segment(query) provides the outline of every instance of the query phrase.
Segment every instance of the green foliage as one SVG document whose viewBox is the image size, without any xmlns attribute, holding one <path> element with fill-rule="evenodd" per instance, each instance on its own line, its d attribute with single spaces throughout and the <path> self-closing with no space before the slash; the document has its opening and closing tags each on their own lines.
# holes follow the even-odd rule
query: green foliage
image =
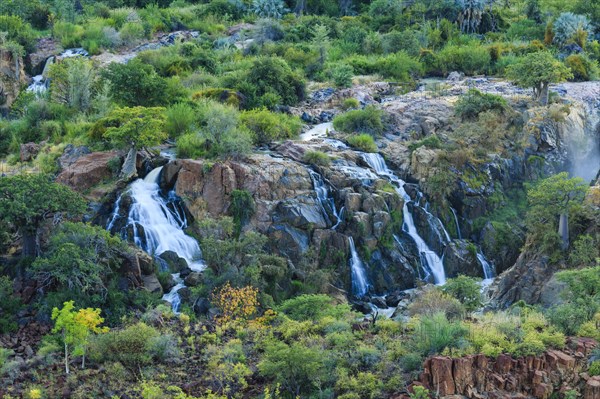
<svg viewBox="0 0 600 399">
<path fill-rule="evenodd" d="M 426 399 L 430 398 L 430 391 L 422 386 L 415 385 L 413 388 L 413 393 L 409 394 L 410 399 Z"/>
<path fill-rule="evenodd" d="M 491 56 L 489 52 L 485 47 L 472 43 L 466 46 L 454 45 L 446 45 L 436 56 L 436 63 L 435 68 L 445 75 L 453 71 L 461 71 L 468 75 L 472 75 L 483 74 L 487 72 L 491 63 Z"/>
<path fill-rule="evenodd" d="M 348 98 L 344 100 L 341 107 L 344 110 L 356 109 L 360 107 L 360 101 L 355 98 Z"/>
<path fill-rule="evenodd" d="M 272 106 L 270 98 L 275 95 L 277 99 L 276 104 L 287 105 L 294 105 L 304 99 L 304 82 L 300 76 L 291 69 L 284 59 L 276 57 L 260 57 L 253 62 L 244 81 L 239 87 L 240 91 L 246 95 L 247 99 L 247 108 L 254 108 L 264 106 L 268 108 Z"/>
<path fill-rule="evenodd" d="M 318 381 L 313 377 L 319 375 L 323 372 L 324 366 L 324 359 L 321 352 L 318 348 L 314 348 L 308 347 L 300 343 L 295 342 L 290 345 L 279 341 L 271 341 L 265 347 L 265 353 L 263 358 L 258 365 L 259 370 L 262 375 L 278 383 L 291 394 L 295 396 L 310 392 L 312 388 L 316 388 Z"/>
<path fill-rule="evenodd" d="M 339 131 L 347 133 L 365 133 L 374 136 L 381 135 L 385 129 L 385 112 L 373 106 L 368 106 L 361 110 L 352 110 L 336 116 L 333 121 L 334 128 Z"/>
<path fill-rule="evenodd" d="M 90 357 L 101 362 L 119 362 L 133 372 L 138 372 L 140 367 L 150 364 L 153 359 L 152 352 L 154 343 L 160 336 L 159 331 L 152 327 L 140 322 L 120 330 L 113 330 L 107 333 L 97 337 L 91 342 Z"/>
<path fill-rule="evenodd" d="M 411 152 L 421 147 L 426 147 L 432 149 L 438 149 L 442 148 L 442 143 L 438 136 L 434 134 L 427 137 L 421 140 L 410 143 L 408 147 Z"/>
<path fill-rule="evenodd" d="M 15 294 L 12 280 L 7 276 L 0 276 L 0 297 L 4 299 L 0 303 L 0 334 L 10 333 L 17 329 L 16 316 L 21 305 L 21 301 Z M 2 360 L 1 357 L 2 353 L 0 350 L 0 360 Z M 0 361 L 0 368 L 2 367 L 2 361 Z"/>
<path fill-rule="evenodd" d="M 426 355 L 440 353 L 445 350 L 450 351 L 463 349 L 467 344 L 466 339 L 468 331 L 459 321 L 451 321 L 447 319 L 443 312 L 436 312 L 429 315 L 424 315 L 418 318 L 413 335 L 413 340 L 412 345 L 417 352 Z"/>
<path fill-rule="evenodd" d="M 347 305 L 333 305 L 330 297 L 326 295 L 301 295 L 294 298 L 286 300 L 277 309 L 278 311 L 283 313 L 293 320 L 300 321 L 320 320 L 321 319 L 328 316 L 339 318 L 351 311 Z"/>
<path fill-rule="evenodd" d="M 253 0 L 251 8 L 252 12 L 262 18 L 272 18 L 279 19 L 288 11 L 283 0 Z"/>
<path fill-rule="evenodd" d="M 458 277 L 449 279 L 443 287 L 442 290 L 446 293 L 459 300 L 463 305 L 467 311 L 474 311 L 478 309 L 482 306 L 482 296 L 480 291 L 480 287 L 477 280 L 467 276 L 459 275 Z"/>
<path fill-rule="evenodd" d="M 569 68 L 559 61 L 548 51 L 539 51 L 527 55 L 516 63 L 507 67 L 506 72 L 507 77 L 523 87 L 532 87 L 534 91 L 534 97 L 539 100 L 543 104 L 547 104 L 548 90 L 549 83 L 557 83 L 570 78 L 573 76 Z"/>
<path fill-rule="evenodd" d="M 372 136 L 368 134 L 358 134 L 346 138 L 349 145 L 358 149 L 365 152 L 374 153 L 378 151 L 378 148 Z"/>
<path fill-rule="evenodd" d="M 236 231 L 239 236 L 242 228 L 248 221 L 251 218 L 255 211 L 255 204 L 251 193 L 246 190 L 233 190 L 231 194 L 231 215 L 232 215 Z"/>
<path fill-rule="evenodd" d="M 53 101 L 67 105 L 81 111 L 86 111 L 90 108 L 92 100 L 92 94 L 96 78 L 96 74 L 91 61 L 81 57 L 76 57 L 67 59 L 60 63 L 56 63 L 51 66 L 48 76 L 51 80 L 51 94 Z"/>
<path fill-rule="evenodd" d="M 455 114 L 464 120 L 477 118 L 480 113 L 488 111 L 504 112 L 507 106 L 506 100 L 500 96 L 492 94 L 484 93 L 476 89 L 470 89 L 467 94 L 460 97 L 456 103 L 455 110 Z"/>
<path fill-rule="evenodd" d="M 143 63 L 136 58 L 126 64 L 112 63 L 102 72 L 103 77 L 108 81 L 111 95 L 114 100 L 119 104 L 125 106 L 155 106 L 167 104 L 170 99 L 166 96 L 167 88 L 167 82 L 157 74 L 153 67 Z"/>
<path fill-rule="evenodd" d="M 597 61 L 589 59 L 587 56 L 579 54 L 572 54 L 566 58 L 564 62 L 567 67 L 571 69 L 573 76 L 572 80 L 577 81 L 585 81 L 596 80 L 600 75 L 600 73 Z"/>
<path fill-rule="evenodd" d="M 352 80 L 354 73 L 353 67 L 347 64 L 341 63 L 335 63 L 328 68 L 328 72 L 332 80 L 336 87 L 342 87 L 340 88 L 350 87 L 352 84 Z"/>
<path fill-rule="evenodd" d="M 318 166 L 327 166 L 331 163 L 331 158 L 327 154 L 320 151 L 306 151 L 303 157 L 303 161 L 310 164 Z"/>
<path fill-rule="evenodd" d="M 4 15 L 0 15 L 0 32 L 6 32 L 6 40 L 16 42 L 29 52 L 34 51 L 35 45 L 34 44 L 35 35 L 33 30 L 30 25 L 17 16 Z"/>
<path fill-rule="evenodd" d="M 458 319 L 462 318 L 465 312 L 465 308 L 460 301 L 437 287 L 427 289 L 414 301 L 410 305 L 408 309 L 409 314 L 412 316 L 420 315 L 429 317 L 439 313 L 443 314 L 444 317 L 451 319 Z"/>
<path fill-rule="evenodd" d="M 113 236 L 107 231 L 99 227 L 80 223 L 65 222 L 54 233 L 50 239 L 47 251 L 33 263 L 32 268 L 40 288 L 49 291 L 73 291 L 72 297 L 82 304 L 97 306 L 105 301 L 108 294 L 107 283 L 112 272 L 120 267 L 120 256 L 127 253 L 127 245 L 118 237 Z"/>
<path fill-rule="evenodd" d="M 561 46 L 571 43 L 575 43 L 584 48 L 592 30 L 590 23 L 587 17 L 582 15 L 577 15 L 569 12 L 565 12 L 560 15 L 553 23 L 554 42 Z"/>
<path fill-rule="evenodd" d="M 193 107 L 186 103 L 177 103 L 166 109 L 165 114 L 166 119 L 165 122 L 165 130 L 170 138 L 176 138 L 184 134 L 192 132 L 196 121 L 195 110 Z"/>
<path fill-rule="evenodd" d="M 167 138 L 165 130 L 165 109 L 160 107 L 127 107 L 114 109 L 108 115 L 97 122 L 93 129 L 93 135 L 98 134 L 94 132 L 101 132 L 103 138 L 107 139 L 115 145 L 122 148 L 134 148 L 138 149 L 157 145 Z"/>
<path fill-rule="evenodd" d="M 36 256 L 38 252 L 37 243 L 38 230 L 49 215 L 79 215 L 85 210 L 85 203 L 79 195 L 70 189 L 63 185 L 52 182 L 47 175 L 39 174 L 35 175 L 18 175 L 0 178 L 0 219 L 7 223 L 13 231 L 19 231 L 23 237 L 23 256 Z"/>
<path fill-rule="evenodd" d="M 267 144 L 276 140 L 288 139 L 296 137 L 302 128 L 301 120 L 297 117 L 279 113 L 274 113 L 264 108 L 241 112 L 240 120 L 254 135 L 254 144 L 261 145 Z"/>
</svg>

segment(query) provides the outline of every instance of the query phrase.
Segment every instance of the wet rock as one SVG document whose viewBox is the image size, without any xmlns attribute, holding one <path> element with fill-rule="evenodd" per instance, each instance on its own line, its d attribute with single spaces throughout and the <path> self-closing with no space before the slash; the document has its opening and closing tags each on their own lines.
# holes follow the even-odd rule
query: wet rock
<svg viewBox="0 0 600 399">
<path fill-rule="evenodd" d="M 207 315 L 211 307 L 211 305 L 210 301 L 206 298 L 198 298 L 195 302 L 193 306 L 193 308 L 194 312 L 198 315 Z"/>
<path fill-rule="evenodd" d="M 195 272 L 191 272 L 184 280 L 185 285 L 191 287 L 195 287 L 199 285 L 203 284 L 204 280 L 203 276 L 201 273 Z"/>
<path fill-rule="evenodd" d="M 188 267 L 186 260 L 178 256 L 178 254 L 173 251 L 166 251 L 157 256 L 165 261 L 169 271 L 172 273 L 179 273 Z"/>
<path fill-rule="evenodd" d="M 309 249 L 309 237 L 307 232 L 285 224 L 283 225 L 272 225 L 268 233 L 273 251 L 289 258 L 294 262 L 300 261 L 301 256 Z"/>
<path fill-rule="evenodd" d="M 328 224 L 324 217 L 321 206 L 316 198 L 303 198 L 299 198 L 283 201 L 278 204 L 274 211 L 273 222 L 279 224 L 288 224 L 297 228 L 308 228 L 311 226 L 315 228 L 326 228 Z"/>
<path fill-rule="evenodd" d="M 493 262 L 496 266 L 497 273 L 501 273 L 505 270 L 514 265 L 520 253 L 520 249 L 524 242 L 523 232 L 516 227 L 510 226 L 511 232 L 512 240 L 506 240 L 501 238 L 499 233 L 491 222 L 488 222 L 481 231 L 479 241 L 483 251 Z"/>
<path fill-rule="evenodd" d="M 168 274 L 161 279 L 161 284 L 164 292 L 169 292 L 172 288 L 176 286 L 177 284 L 174 278 L 171 274 Z"/>
<path fill-rule="evenodd" d="M 448 243 L 448 240 L 444 232 L 444 227 L 439 219 L 435 217 L 423 208 L 414 204 L 413 202 L 406 204 L 413 216 L 413 220 L 416 228 L 420 235 L 432 250 L 439 254 L 443 253 L 445 247 Z"/>
<path fill-rule="evenodd" d="M 445 247 L 443 258 L 447 278 L 452 278 L 456 277 L 460 274 L 475 277 L 484 277 L 483 269 L 477 258 L 477 247 L 472 243 L 466 240 L 453 240 Z"/>
<path fill-rule="evenodd" d="M 136 257 L 137 257 L 141 274 L 145 275 L 149 275 L 153 274 L 156 270 L 156 268 L 152 257 L 143 251 L 139 250 L 140 251 L 136 251 Z"/>
</svg>

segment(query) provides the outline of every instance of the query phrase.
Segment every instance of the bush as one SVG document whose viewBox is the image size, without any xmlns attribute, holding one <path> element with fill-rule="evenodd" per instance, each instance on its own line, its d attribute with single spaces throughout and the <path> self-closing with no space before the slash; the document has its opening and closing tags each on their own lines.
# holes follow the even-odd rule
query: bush
<svg viewBox="0 0 600 399">
<path fill-rule="evenodd" d="M 178 158 L 187 158 L 194 159 L 199 158 L 205 154 L 205 140 L 200 137 L 197 133 L 187 133 L 189 134 L 184 134 L 178 137 L 176 143 L 176 153 Z"/>
<path fill-rule="evenodd" d="M 552 26 L 553 28 L 554 42 L 561 46 L 571 43 L 577 43 L 580 47 L 585 48 L 588 38 L 590 38 L 593 30 L 587 17 L 586 16 L 574 14 L 569 12 L 566 12 L 561 14 L 554 22 Z"/>
<path fill-rule="evenodd" d="M 96 338 L 91 342 L 90 353 L 90 358 L 103 362 L 119 362 L 129 369 L 133 372 L 138 372 L 141 367 L 150 364 L 153 358 L 152 350 L 156 350 L 153 346 L 153 342 L 160 334 L 158 330 L 141 322 L 121 330 L 113 330 L 105 334 L 94 337 Z"/>
<path fill-rule="evenodd" d="M 310 164 L 318 166 L 327 166 L 331 163 L 331 158 L 326 154 L 320 151 L 306 151 L 303 157 L 303 161 Z"/>
<path fill-rule="evenodd" d="M 486 111 L 490 111 L 503 112 L 507 106 L 506 100 L 500 96 L 492 94 L 484 93 L 476 89 L 470 89 L 468 93 L 460 97 L 456 103 L 455 110 L 455 114 L 464 120 L 471 119 L 476 119 L 479 114 Z"/>
<path fill-rule="evenodd" d="M 459 71 L 469 75 L 473 75 L 486 73 L 490 66 L 491 60 L 491 56 L 488 50 L 484 47 L 477 44 L 472 44 L 467 46 L 447 45 L 437 54 L 436 61 L 436 65 L 443 75 L 453 71 Z"/>
<path fill-rule="evenodd" d="M 394 79 L 400 82 L 407 82 L 411 81 L 415 78 L 421 76 L 423 72 L 423 67 L 419 61 L 413 58 L 403 51 L 401 51 L 394 54 L 392 54 L 376 59 L 374 63 L 374 71 L 385 77 Z"/>
<path fill-rule="evenodd" d="M 336 116 L 333 121 L 334 128 L 338 131 L 349 133 L 366 133 L 374 136 L 381 135 L 385 129 L 385 125 L 384 121 L 385 117 L 385 112 L 373 106 L 368 106 L 361 110 L 353 110 Z"/>
<path fill-rule="evenodd" d="M 375 153 L 379 150 L 372 136 L 368 134 L 360 134 L 351 136 L 346 139 L 349 145 L 362 151 L 370 153 Z"/>
<path fill-rule="evenodd" d="M 129 106 L 156 106 L 165 104 L 167 88 L 167 82 L 157 74 L 152 66 L 143 63 L 136 58 L 125 64 L 111 63 L 107 69 L 103 70 L 102 75 L 109 83 L 110 91 L 114 100 L 120 105 Z"/>
<path fill-rule="evenodd" d="M 565 65 L 571 69 L 573 76 L 572 81 L 589 81 L 598 79 L 599 75 L 599 68 L 597 62 L 588 58 L 587 56 L 579 54 L 572 54 L 565 59 Z"/>
<path fill-rule="evenodd" d="M 413 337 L 413 345 L 417 351 L 423 355 L 429 355 L 459 349 L 466 347 L 466 339 L 468 331 L 459 321 L 451 321 L 445 316 L 444 312 L 433 312 L 432 314 L 419 316 Z"/>
<path fill-rule="evenodd" d="M 304 82 L 289 66 L 284 59 L 277 57 L 262 57 L 254 61 L 244 81 L 238 84 L 239 90 L 246 95 L 248 99 L 247 108 L 254 108 L 263 106 L 271 108 L 279 103 L 283 105 L 294 105 L 298 102 L 304 99 Z"/>
<path fill-rule="evenodd" d="M 360 103 L 358 99 L 354 98 L 345 98 L 341 106 L 342 109 L 345 110 L 356 109 L 360 107 Z"/>
<path fill-rule="evenodd" d="M 354 75 L 354 69 L 350 65 L 342 63 L 335 63 L 328 68 L 328 73 L 336 87 L 350 87 L 352 84 L 352 79 Z"/>
<path fill-rule="evenodd" d="M 405 51 L 409 56 L 415 57 L 419 55 L 421 47 L 423 47 L 419 39 L 419 35 L 417 31 L 409 30 L 403 31 L 392 31 L 382 36 L 382 46 L 384 53 L 388 54 L 400 51 Z"/>
<path fill-rule="evenodd" d="M 476 280 L 470 277 L 462 275 L 459 275 L 458 277 L 448 280 L 442 289 L 446 293 L 459 300 L 464 306 L 467 311 L 474 311 L 482 306 L 482 298 L 479 285 Z"/>
<path fill-rule="evenodd" d="M 142 24 L 138 22 L 128 22 L 124 24 L 119 32 L 120 38 L 125 46 L 132 46 L 138 44 L 146 36 L 144 28 Z"/>
<path fill-rule="evenodd" d="M 165 129 L 170 138 L 176 138 L 183 134 L 188 133 L 193 129 L 196 120 L 195 111 L 193 107 L 185 103 L 178 103 L 168 108 L 165 113 L 166 116 Z"/>
<path fill-rule="evenodd" d="M 264 108 L 241 112 L 240 121 L 254 134 L 254 143 L 258 145 L 266 144 L 272 141 L 293 138 L 298 135 L 302 127 L 301 120 L 297 117 L 279 113 L 274 113 Z"/>
<path fill-rule="evenodd" d="M 24 22 L 19 16 L 0 15 L 0 32 L 6 32 L 6 40 L 12 41 L 17 43 L 24 48 L 27 52 L 31 52 L 35 51 L 35 33 L 29 24 Z"/>
<path fill-rule="evenodd" d="M 431 316 L 437 313 L 442 313 L 448 318 L 462 318 L 465 312 L 465 309 L 461 303 L 455 298 L 444 292 L 439 287 L 432 287 L 426 289 L 414 302 L 410 304 L 408 311 L 411 316 L 420 315 L 427 316 Z"/>
</svg>

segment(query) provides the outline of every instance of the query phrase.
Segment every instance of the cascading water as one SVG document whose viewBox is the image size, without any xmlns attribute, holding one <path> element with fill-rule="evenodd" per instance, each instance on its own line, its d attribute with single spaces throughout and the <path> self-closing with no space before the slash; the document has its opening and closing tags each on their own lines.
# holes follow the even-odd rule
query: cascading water
<svg viewBox="0 0 600 399">
<path fill-rule="evenodd" d="M 398 194 L 404 199 L 403 214 L 404 221 L 403 225 L 403 229 L 414 241 L 419 251 L 421 258 L 421 262 L 433 277 L 435 284 L 440 285 L 446 283 L 446 278 L 443 263 L 443 259 L 431 249 L 418 232 L 414 223 L 413 216 L 408 207 L 408 203 L 412 201 L 410 197 L 406 192 L 404 188 L 405 182 L 396 176 L 387 166 L 382 156 L 376 153 L 360 153 L 365 161 L 379 176 L 383 176 L 393 183 Z M 419 206 L 415 202 L 414 206 Z M 432 214 L 431 218 L 436 218 Z"/>
<path fill-rule="evenodd" d="M 493 267 L 492 266 L 483 255 L 479 251 L 477 254 L 477 258 L 481 265 L 482 265 L 482 269 L 484 274 L 484 277 L 486 281 L 491 280 L 495 277 L 495 272 Z"/>
<path fill-rule="evenodd" d="M 202 271 L 206 267 L 201 258 L 202 254 L 197 241 L 184 233 L 183 229 L 188 225 L 183 212 L 179 212 L 173 204 L 178 199 L 174 193 L 169 193 L 168 198 L 162 197 L 158 181 L 162 167 L 153 170 L 143 179 L 135 180 L 116 202 L 113 216 L 107 226 L 108 231 L 114 229 L 115 224 L 118 219 L 123 197 L 126 194 L 130 196 L 133 202 L 130 208 L 126 224 L 119 233 L 125 238 L 131 231 L 134 243 L 148 253 L 156 257 L 166 251 L 172 251 L 185 260 L 192 271 Z M 179 275 L 175 273 L 174 277 L 177 285 L 168 293 L 163 298 L 171 303 L 174 310 L 178 310 L 180 301 L 177 293 L 184 285 Z"/>
<path fill-rule="evenodd" d="M 454 217 L 454 218 L 458 239 L 462 239 L 462 236 L 460 226 L 458 220 L 457 214 L 455 209 L 451 207 L 450 208 L 450 209 Z"/>
<path fill-rule="evenodd" d="M 341 221 L 341 210 L 339 213 L 336 208 L 334 199 L 331 194 L 328 186 L 321 175 L 310 169 L 308 169 L 310 175 L 313 183 L 313 187 L 319 201 L 324 216 L 326 221 L 333 225 L 331 229 L 335 230 Z M 335 221 L 330 220 L 330 215 L 335 216 Z"/>
<path fill-rule="evenodd" d="M 351 253 L 351 257 L 350 262 L 351 272 L 352 292 L 355 297 L 360 298 L 364 296 L 368 291 L 370 286 L 367 275 L 365 270 L 364 265 L 357 252 L 355 246 L 354 241 L 352 237 L 348 237 L 349 244 Z"/>
</svg>

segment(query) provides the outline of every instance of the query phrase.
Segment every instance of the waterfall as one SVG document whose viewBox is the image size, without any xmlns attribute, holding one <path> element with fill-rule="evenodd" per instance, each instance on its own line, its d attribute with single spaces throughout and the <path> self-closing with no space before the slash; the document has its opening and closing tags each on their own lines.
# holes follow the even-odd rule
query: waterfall
<svg viewBox="0 0 600 399">
<path fill-rule="evenodd" d="M 455 209 L 451 207 L 450 208 L 450 209 L 454 217 L 455 224 L 457 233 L 458 239 L 462 239 L 462 236 L 460 226 L 458 220 L 457 214 Z"/>
<path fill-rule="evenodd" d="M 484 274 L 485 281 L 491 281 L 495 277 L 495 273 L 494 269 L 490 263 L 487 260 L 482 253 L 478 252 L 477 254 L 477 258 L 481 265 L 482 265 L 482 269 Z"/>
<path fill-rule="evenodd" d="M 350 265 L 351 269 L 351 273 L 352 291 L 353 295 L 359 298 L 363 297 L 367 293 L 370 286 L 363 263 L 358 254 L 356 250 L 354 242 L 352 237 L 348 237 L 349 244 L 351 253 Z"/>
<path fill-rule="evenodd" d="M 382 156 L 376 153 L 360 153 L 367 164 L 380 176 L 385 177 L 393 183 L 398 194 L 404 199 L 403 214 L 404 221 L 403 225 L 403 229 L 414 241 L 419 251 L 422 263 L 425 267 L 430 272 L 434 279 L 435 284 L 440 285 L 446 283 L 446 278 L 443 263 L 443 259 L 431 249 L 418 232 L 414 223 L 413 216 L 408 207 L 408 203 L 412 201 L 410 197 L 406 192 L 404 188 L 405 182 L 396 176 L 387 166 Z M 436 218 L 432 214 L 431 218 Z"/>
<path fill-rule="evenodd" d="M 310 175 L 313 183 L 313 187 L 322 210 L 325 220 L 332 224 L 334 223 L 330 219 L 330 214 L 335 217 L 335 224 L 330 228 L 335 230 L 341 221 L 341 210 L 339 213 L 336 208 L 334 199 L 331 194 L 330 190 L 328 186 L 321 175 L 311 169 L 308 169 Z"/>
<path fill-rule="evenodd" d="M 174 193 L 170 193 L 166 198 L 162 196 L 158 182 L 162 166 L 151 171 L 145 178 L 134 181 L 124 193 L 116 201 L 113 216 L 107 226 L 107 230 L 112 230 L 119 216 L 119 212 L 124 194 L 130 195 L 133 202 L 129 211 L 126 225 L 121 231 L 121 236 L 126 237 L 129 230 L 133 232 L 132 238 L 135 244 L 151 255 L 156 256 L 166 251 L 173 251 L 180 257 L 186 260 L 189 268 L 194 271 L 202 271 L 206 267 L 201 258 L 202 253 L 196 240 L 185 234 L 183 230 L 187 225 L 185 214 L 177 209 L 174 205 L 178 198 Z M 177 291 L 185 286 L 178 275 L 174 275 L 177 285 L 162 298 L 171 303 L 176 312 L 180 301 Z"/>
</svg>

